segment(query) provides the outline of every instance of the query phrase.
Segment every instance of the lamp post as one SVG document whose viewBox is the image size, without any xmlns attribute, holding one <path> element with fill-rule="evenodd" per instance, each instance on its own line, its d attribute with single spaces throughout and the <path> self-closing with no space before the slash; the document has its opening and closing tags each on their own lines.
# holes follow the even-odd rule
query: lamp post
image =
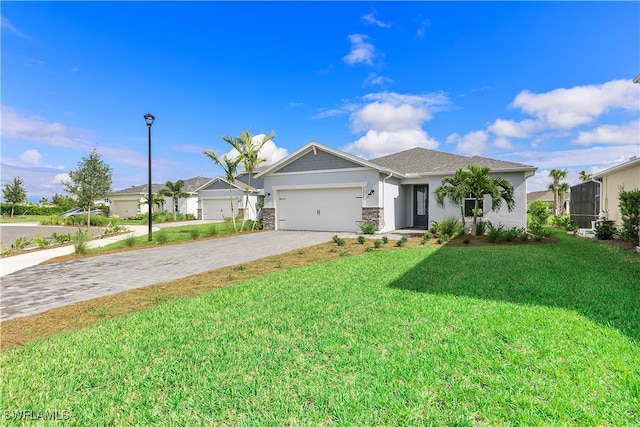
<svg viewBox="0 0 640 427">
<path fill-rule="evenodd" d="M 151 154 L 151 126 L 153 125 L 155 118 L 152 114 L 148 113 L 149 114 L 143 115 L 148 128 L 148 241 L 151 242 L 152 240 L 152 177 Z"/>
</svg>

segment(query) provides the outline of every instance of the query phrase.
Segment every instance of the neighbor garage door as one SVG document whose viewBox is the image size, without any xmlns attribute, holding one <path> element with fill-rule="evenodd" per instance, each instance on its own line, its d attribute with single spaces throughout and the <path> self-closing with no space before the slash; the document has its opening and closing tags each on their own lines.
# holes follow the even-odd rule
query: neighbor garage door
<svg viewBox="0 0 640 427">
<path fill-rule="evenodd" d="M 278 229 L 285 230 L 341 231 L 359 231 L 357 222 L 362 220 L 362 187 L 352 188 L 307 189 L 285 190 L 278 191 L 276 211 Z"/>
<path fill-rule="evenodd" d="M 110 212 L 111 215 L 117 215 L 122 218 L 131 218 L 135 217 L 138 213 L 138 200 L 130 201 L 122 201 L 112 200 Z"/>
<path fill-rule="evenodd" d="M 203 220 L 212 220 L 221 221 L 225 218 L 222 217 L 231 217 L 231 209 L 230 202 L 229 198 L 225 198 L 221 199 L 219 198 L 217 199 L 203 199 L 202 204 L 202 208 Z M 235 203 L 235 197 L 234 200 Z"/>
</svg>

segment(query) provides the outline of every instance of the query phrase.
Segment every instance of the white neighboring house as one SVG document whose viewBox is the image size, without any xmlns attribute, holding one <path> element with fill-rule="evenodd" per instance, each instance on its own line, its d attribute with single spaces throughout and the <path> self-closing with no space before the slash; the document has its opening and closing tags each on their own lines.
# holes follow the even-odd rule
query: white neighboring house
<svg viewBox="0 0 640 427">
<path fill-rule="evenodd" d="M 232 216 L 231 210 L 233 205 L 233 215 L 244 214 L 246 219 L 254 220 L 261 218 L 261 213 L 257 207 L 258 202 L 263 199 L 264 192 L 262 188 L 263 182 L 261 179 L 257 179 L 254 173 L 249 181 L 249 174 L 242 172 L 236 176 L 231 184 L 224 178 L 219 176 L 215 178 L 199 190 L 198 203 L 200 204 L 203 220 L 208 220 L 221 221 Z M 249 191 L 248 212 L 244 213 L 246 192 L 247 188 Z"/>
<path fill-rule="evenodd" d="M 293 153 L 258 173 L 256 177 L 264 180 L 264 198 L 263 221 L 265 229 L 335 231 L 359 231 L 359 224 L 366 220 L 374 221 L 381 232 L 410 227 L 428 227 L 434 221 L 440 221 L 449 216 L 457 218 L 461 215 L 459 208 L 446 201 L 444 209 L 436 204 L 434 192 L 444 177 L 453 175 L 457 169 L 464 169 L 471 165 L 490 167 L 494 176 L 504 177 L 513 184 L 516 204 L 513 212 L 508 212 L 505 203 L 497 213 L 485 208 L 483 218 L 496 224 L 501 223 L 509 227 L 526 227 L 527 200 L 526 195 L 526 179 L 534 175 L 537 167 L 476 156 L 468 157 L 420 148 L 416 148 L 371 160 L 366 160 L 315 142 L 310 142 Z M 466 214 L 471 215 L 471 199 L 465 203 Z M 491 205 L 490 196 L 486 196 L 482 202 L 486 207 Z"/>
<path fill-rule="evenodd" d="M 110 214 L 126 218 L 134 217 L 139 214 L 145 214 L 149 211 L 147 203 L 141 204 L 148 196 L 148 185 L 144 184 L 117 191 L 109 194 L 110 206 Z M 178 211 L 185 214 L 189 213 L 199 218 L 199 198 L 198 194 L 201 189 L 213 181 L 213 178 L 195 177 L 190 179 L 184 180 L 185 184 L 182 190 L 190 196 L 178 199 Z M 153 212 L 163 211 L 173 212 L 171 197 L 165 197 L 165 203 L 163 207 L 153 206 Z M 167 187 L 163 184 L 152 184 L 152 193 L 157 194 L 162 189 Z"/>
</svg>

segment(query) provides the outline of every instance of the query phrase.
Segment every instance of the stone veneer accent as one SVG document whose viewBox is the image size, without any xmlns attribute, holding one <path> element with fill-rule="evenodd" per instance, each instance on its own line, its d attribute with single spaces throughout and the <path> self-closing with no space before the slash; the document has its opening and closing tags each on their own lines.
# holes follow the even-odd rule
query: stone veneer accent
<svg viewBox="0 0 640 427">
<path fill-rule="evenodd" d="M 383 214 L 384 208 L 380 207 L 362 207 L 362 215 L 363 221 L 372 221 L 376 223 L 377 230 L 381 230 L 383 227 Z"/>
<path fill-rule="evenodd" d="M 275 230 L 275 208 L 263 208 L 262 211 L 263 229 L 266 230 Z"/>
</svg>

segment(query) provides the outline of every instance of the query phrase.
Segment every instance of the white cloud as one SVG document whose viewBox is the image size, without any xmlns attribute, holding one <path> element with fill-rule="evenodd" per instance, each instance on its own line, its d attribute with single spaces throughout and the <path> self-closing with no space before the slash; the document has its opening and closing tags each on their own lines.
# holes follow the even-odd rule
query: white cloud
<svg viewBox="0 0 640 427">
<path fill-rule="evenodd" d="M 386 83 L 391 83 L 395 82 L 391 79 L 387 77 L 383 76 L 379 76 L 375 74 L 370 74 L 367 78 L 363 84 L 363 87 L 372 86 L 379 86 L 384 87 Z"/>
<path fill-rule="evenodd" d="M 569 89 L 561 88 L 540 94 L 536 94 L 526 90 L 518 94 L 512 105 L 520 108 L 525 112 L 539 119 L 551 128 L 570 129 L 580 125 L 591 123 L 601 115 L 612 109 L 638 110 L 640 106 L 639 92 L 633 83 L 629 80 L 615 80 L 598 85 L 577 86 Z"/>
<path fill-rule="evenodd" d="M 60 184 L 71 181 L 71 179 L 68 173 L 62 173 L 55 175 L 52 181 L 53 184 Z"/>
<path fill-rule="evenodd" d="M 540 122 L 528 119 L 518 122 L 512 120 L 496 119 L 494 123 L 488 126 L 487 130 L 501 137 L 507 137 L 526 138 L 538 130 L 542 128 L 542 124 Z"/>
<path fill-rule="evenodd" d="M 365 133 L 354 142 L 347 145 L 341 149 L 352 154 L 368 158 L 376 157 L 411 148 L 418 147 L 433 149 L 439 145 L 438 141 L 428 135 L 422 128 L 423 123 L 431 119 L 434 111 L 444 110 L 450 103 L 446 95 L 441 93 L 412 95 L 389 92 L 369 93 L 356 101 L 352 101 L 346 104 L 351 111 L 350 118 L 352 133 Z"/>
<path fill-rule="evenodd" d="M 462 137 L 457 136 L 452 139 L 451 135 L 447 141 L 456 142 L 456 151 L 466 156 L 482 155 L 489 149 L 489 139 L 488 134 L 484 131 L 475 131 L 467 134 Z"/>
<path fill-rule="evenodd" d="M 358 63 L 364 63 L 368 65 L 373 65 L 373 59 L 380 55 L 380 54 L 376 52 L 375 48 L 372 44 L 367 42 L 368 37 L 365 35 L 357 34 L 353 34 L 348 36 L 351 43 L 351 48 L 349 53 L 343 57 L 343 61 L 350 65 L 354 65 Z"/>
<path fill-rule="evenodd" d="M 288 154 L 288 150 L 276 145 L 273 140 L 271 140 L 266 142 L 260 151 L 259 157 L 267 160 L 264 162 L 260 163 L 259 167 L 267 166 L 272 164 L 287 156 Z M 255 143 L 261 143 L 266 135 L 264 134 L 253 135 L 252 140 Z M 238 158 L 239 153 L 234 149 L 233 149 L 226 153 L 226 156 L 232 159 Z M 242 164 L 238 167 L 241 168 Z"/>
<path fill-rule="evenodd" d="M 510 140 L 504 137 L 498 137 L 493 141 L 493 145 L 498 148 L 508 150 L 513 149 L 513 145 L 510 141 Z"/>
<path fill-rule="evenodd" d="M 392 24 L 383 22 L 375 18 L 375 14 L 374 13 L 370 13 L 362 16 L 363 21 L 377 26 L 383 28 L 390 28 Z"/>
<path fill-rule="evenodd" d="M 406 104 L 396 106 L 388 103 L 375 102 L 366 106 L 351 116 L 352 130 L 355 132 L 361 132 L 370 129 L 381 131 L 400 131 L 406 129 L 415 129 L 420 128 L 421 123 L 432 118 L 428 110 L 423 106 L 417 106 Z"/>
<path fill-rule="evenodd" d="M 508 157 L 514 161 L 537 166 L 542 169 L 561 169 L 575 167 L 582 167 L 583 169 L 590 166 L 597 166 L 603 169 L 622 162 L 637 154 L 638 156 L 638 146 L 622 145 L 620 146 L 593 147 L 571 150 L 545 151 L 526 151 L 510 153 Z"/>
<path fill-rule="evenodd" d="M 590 131 L 581 131 L 572 143 L 580 145 L 601 144 L 631 144 L 640 145 L 640 119 L 624 125 L 602 125 L 597 127 Z"/>
<path fill-rule="evenodd" d="M 44 144 L 87 151 L 91 150 L 91 146 L 86 138 L 87 132 L 81 129 L 69 128 L 58 122 L 50 122 L 38 116 L 27 116 L 19 113 L 10 107 L 3 105 L 1 107 L 2 121 L 1 134 L 3 138 L 10 138 L 27 141 L 43 143 Z"/>
<path fill-rule="evenodd" d="M 422 129 L 405 129 L 393 131 L 376 130 L 372 129 L 363 136 L 354 142 L 341 149 L 347 152 L 365 158 L 374 158 L 416 147 L 421 147 L 431 149 L 437 148 L 438 142 L 432 138 Z"/>
<path fill-rule="evenodd" d="M 42 155 L 36 150 L 35 149 L 31 149 L 26 151 L 19 155 L 19 159 L 23 161 L 25 163 L 31 165 L 40 165 L 40 160 L 42 159 Z"/>
<path fill-rule="evenodd" d="M 6 29 L 6 30 L 15 35 L 24 38 L 28 38 L 25 34 L 13 25 L 8 19 L 3 16 L 0 16 L 0 25 L 2 29 Z"/>
</svg>

